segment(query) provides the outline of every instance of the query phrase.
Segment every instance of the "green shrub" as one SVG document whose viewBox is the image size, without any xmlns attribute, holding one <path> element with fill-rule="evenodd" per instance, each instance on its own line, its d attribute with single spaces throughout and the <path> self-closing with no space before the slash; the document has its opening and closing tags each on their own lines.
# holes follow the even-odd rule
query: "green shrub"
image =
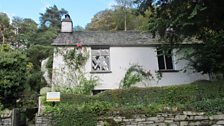
<svg viewBox="0 0 224 126">
<path fill-rule="evenodd" d="M 75 105 L 65 104 L 60 104 L 53 107 L 51 106 L 46 106 L 45 112 L 48 116 L 51 115 L 52 119 L 52 124 L 56 126 L 92 126 L 96 125 L 97 121 L 97 117 L 96 114 L 89 109 L 86 109 L 86 107 L 74 106 Z"/>
<path fill-rule="evenodd" d="M 212 114 L 218 112 L 223 112 L 224 110 L 223 103 L 224 105 L 224 98 L 218 98 L 214 99 L 208 99 L 201 101 L 197 101 L 191 104 L 190 103 L 189 109 L 191 106 L 193 110 L 194 109 L 196 111 L 200 111 L 207 112 Z"/>
<path fill-rule="evenodd" d="M 40 95 L 46 95 L 48 91 L 49 93 L 51 90 L 51 88 L 49 87 L 44 87 L 40 89 Z"/>
<path fill-rule="evenodd" d="M 129 117 L 136 114 L 144 114 L 149 116 L 153 116 L 159 113 L 165 112 L 169 113 L 173 113 L 180 112 L 185 110 L 194 111 L 202 111 L 210 113 L 220 112 L 224 112 L 224 81 L 220 81 L 212 82 L 207 81 L 205 82 L 200 81 L 191 84 L 185 85 L 176 86 L 160 87 L 138 88 L 122 89 L 113 90 L 109 90 L 94 96 L 85 95 L 69 94 L 62 94 L 60 103 L 57 103 L 56 107 L 46 107 L 46 113 L 54 115 L 55 119 L 59 120 L 58 124 L 67 125 L 64 123 L 69 123 L 68 125 L 78 124 L 80 123 L 74 123 L 78 121 L 89 120 L 87 126 L 91 124 L 95 124 L 97 117 L 102 116 L 107 116 L 120 115 L 124 116 Z M 78 116 L 84 116 L 81 120 Z M 71 122 L 63 122 L 69 119 Z M 89 116 L 94 116 L 94 118 L 89 118 Z M 70 115 L 72 117 L 66 117 Z"/>
</svg>

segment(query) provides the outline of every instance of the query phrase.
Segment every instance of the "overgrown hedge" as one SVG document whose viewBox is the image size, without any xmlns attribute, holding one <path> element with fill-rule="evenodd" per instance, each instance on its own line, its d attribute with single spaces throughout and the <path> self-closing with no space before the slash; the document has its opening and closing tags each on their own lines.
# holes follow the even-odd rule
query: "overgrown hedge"
<svg viewBox="0 0 224 126">
<path fill-rule="evenodd" d="M 119 104 L 119 106 L 128 105 L 137 105 L 141 104 L 146 105 L 154 103 L 161 104 L 173 105 L 178 104 L 189 104 L 193 102 L 199 101 L 207 99 L 222 98 L 224 98 L 224 81 L 218 81 L 214 82 L 206 81 L 200 81 L 190 84 L 175 86 L 159 87 L 137 88 L 110 90 L 109 90 L 94 96 L 77 95 L 73 94 L 62 94 L 62 103 L 79 104 L 88 103 L 92 102 L 99 101 L 109 102 L 115 104 Z"/>
<path fill-rule="evenodd" d="M 102 116 L 115 115 L 117 114 L 125 116 L 130 116 L 134 114 L 139 114 L 139 113 L 151 116 L 161 112 L 177 112 L 185 110 L 198 111 L 202 111 L 210 113 L 220 112 L 224 112 L 224 81 L 208 82 L 210 81 L 199 81 L 194 83 L 185 85 L 164 87 L 135 88 L 125 89 L 109 90 L 94 96 L 90 96 L 70 94 L 62 94 L 62 101 L 52 108 L 49 104 L 46 104 L 46 113 L 55 115 L 57 121 L 59 121 L 58 124 L 63 124 L 63 122 L 67 122 L 68 119 L 72 121 L 70 124 L 79 126 L 78 123 L 72 123 L 77 121 L 82 122 L 88 120 L 89 123 L 85 125 L 88 126 L 95 125 L 97 116 Z M 81 117 L 83 118 L 76 118 Z"/>
</svg>

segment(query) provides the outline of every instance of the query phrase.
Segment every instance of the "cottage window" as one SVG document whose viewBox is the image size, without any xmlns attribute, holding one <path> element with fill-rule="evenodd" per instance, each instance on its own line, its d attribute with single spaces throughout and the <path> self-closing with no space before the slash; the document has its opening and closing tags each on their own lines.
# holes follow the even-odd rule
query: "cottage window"
<svg viewBox="0 0 224 126">
<path fill-rule="evenodd" d="M 164 51 L 160 49 L 157 49 L 158 62 L 159 70 L 173 70 L 174 69 L 173 66 L 172 54 L 172 50 Z"/>
<path fill-rule="evenodd" d="M 92 72 L 109 72 L 110 70 L 110 55 L 109 55 L 110 53 L 109 48 L 92 48 L 91 52 L 92 64 Z"/>
<path fill-rule="evenodd" d="M 92 95 L 94 95 L 104 92 L 106 90 L 101 90 L 103 89 L 99 90 L 92 90 Z"/>
</svg>

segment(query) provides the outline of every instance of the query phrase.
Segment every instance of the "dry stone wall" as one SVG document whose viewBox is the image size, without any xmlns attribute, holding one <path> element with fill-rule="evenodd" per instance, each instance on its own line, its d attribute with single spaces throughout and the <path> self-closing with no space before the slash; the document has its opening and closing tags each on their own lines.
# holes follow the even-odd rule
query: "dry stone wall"
<svg viewBox="0 0 224 126">
<path fill-rule="evenodd" d="M 13 125 L 12 112 L 13 111 L 5 111 L 1 113 L 0 116 L 0 126 L 12 126 Z"/>
<path fill-rule="evenodd" d="M 152 117 L 148 117 L 144 115 L 135 115 L 131 117 L 133 118 L 129 118 L 121 116 L 101 117 L 98 120 L 97 126 L 106 126 L 109 124 L 112 126 L 224 126 L 224 113 L 219 113 L 212 115 L 206 115 L 206 114 L 202 112 L 198 112 L 184 111 L 183 113 L 173 114 L 163 113 L 159 114 L 156 116 Z M 48 126 L 51 124 L 50 123 L 49 119 L 42 117 L 36 117 L 36 126 Z"/>
<path fill-rule="evenodd" d="M 183 113 L 179 114 L 170 114 L 164 113 L 156 115 L 158 116 L 152 117 L 147 117 L 144 115 L 136 115 L 132 117 L 134 118 L 128 118 L 119 116 L 115 117 L 105 117 L 98 119 L 100 120 L 97 125 L 98 126 L 103 126 L 109 122 L 114 121 L 113 123 L 118 125 L 118 126 L 122 125 L 120 126 L 223 126 L 224 124 L 224 115 L 223 113 L 219 113 L 214 115 L 205 115 L 205 113 L 201 112 L 196 112 L 184 111 Z"/>
</svg>

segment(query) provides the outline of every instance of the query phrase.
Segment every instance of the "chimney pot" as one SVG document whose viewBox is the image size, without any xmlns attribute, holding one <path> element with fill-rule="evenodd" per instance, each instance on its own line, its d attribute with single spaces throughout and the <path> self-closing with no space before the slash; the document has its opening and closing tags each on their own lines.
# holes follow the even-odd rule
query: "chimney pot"
<svg viewBox="0 0 224 126">
<path fill-rule="evenodd" d="M 66 14 L 64 19 L 62 20 L 61 25 L 61 32 L 69 33 L 73 32 L 73 24 L 69 14 Z"/>
</svg>

